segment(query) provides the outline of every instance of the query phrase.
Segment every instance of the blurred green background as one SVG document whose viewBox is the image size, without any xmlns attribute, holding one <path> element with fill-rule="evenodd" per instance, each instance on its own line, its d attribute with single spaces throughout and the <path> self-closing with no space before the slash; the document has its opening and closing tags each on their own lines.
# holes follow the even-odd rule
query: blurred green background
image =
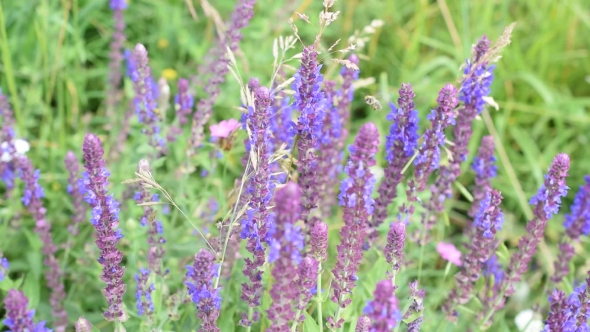
<svg viewBox="0 0 590 332">
<path fill-rule="evenodd" d="M 384 105 L 397 99 L 397 90 L 402 82 L 413 83 L 417 97 L 416 103 L 422 118 L 434 104 L 438 90 L 447 82 L 457 82 L 461 75 L 459 68 L 470 55 L 471 46 L 485 33 L 493 42 L 511 22 L 516 22 L 511 45 L 505 48 L 497 65 L 491 94 L 500 106 L 500 110 L 488 109 L 492 121 L 476 121 L 471 151 L 475 151 L 482 135 L 492 133 L 497 137 L 500 172 L 493 185 L 506 197 L 503 206 L 508 218 L 503 236 L 513 244 L 524 231 L 525 221 L 531 212 L 527 201 L 542 183 L 544 173 L 557 152 L 570 153 L 572 166 L 568 183 L 572 190 L 565 201 L 569 203 L 590 166 L 587 154 L 590 132 L 590 2 L 583 0 L 529 0 L 507 1 L 473 0 L 406 1 L 380 0 L 338 0 L 334 8 L 341 11 L 339 19 L 327 28 L 322 43 L 327 46 L 342 37 L 342 48 L 351 35 L 378 19 L 385 23 L 369 39 L 359 53 L 364 55 L 360 64 L 361 78 L 375 77 L 375 83 L 357 91 L 353 112 L 352 132 L 368 120 L 378 122 L 383 136 L 389 124 L 385 121 L 386 108 L 380 112 L 371 111 L 362 101 L 362 95 L 375 95 Z M 68 149 L 79 151 L 84 134 L 91 130 L 107 137 L 109 144 L 119 143 L 101 127 L 106 123 L 104 101 L 112 18 L 107 1 L 59 0 L 1 0 L 0 5 L 0 88 L 9 96 L 17 117 L 19 136 L 27 138 L 32 144 L 31 155 L 41 169 L 48 194 L 62 192 L 66 175 L 63 171 L 63 158 Z M 215 24 L 205 16 L 198 0 L 131 0 L 125 14 L 128 49 L 138 42 L 146 45 L 155 77 L 166 76 L 174 95 L 177 77 L 192 77 L 215 37 Z M 258 0 L 253 21 L 243 32 L 244 36 L 237 57 L 243 79 L 255 76 L 268 83 L 272 69 L 272 42 L 277 36 L 292 34 L 287 21 L 294 11 L 307 13 L 314 22 L 321 7 L 321 0 Z M 238 84 L 229 77 L 215 107 L 217 120 L 240 116 L 234 106 L 239 104 Z M 450 216 L 452 222 L 461 223 L 469 206 L 459 194 Z M 137 158 L 126 156 L 120 163 L 109 167 L 125 169 L 125 174 L 112 172 L 122 179 L 130 177 Z M 234 0 L 209 0 L 224 19 L 234 6 Z M 547 235 L 550 242 L 558 241 L 563 213 L 549 224 Z M 316 29 L 296 19 L 304 43 L 312 43 Z M 468 171 L 459 182 L 469 184 L 472 176 Z M 327 69 L 333 79 L 337 71 Z M 196 18 L 190 14 L 191 6 L 196 11 Z M 329 56 L 322 56 L 330 67 Z M 118 116 L 123 118 L 124 104 Z M 562 212 L 569 212 L 568 203 Z"/>
</svg>

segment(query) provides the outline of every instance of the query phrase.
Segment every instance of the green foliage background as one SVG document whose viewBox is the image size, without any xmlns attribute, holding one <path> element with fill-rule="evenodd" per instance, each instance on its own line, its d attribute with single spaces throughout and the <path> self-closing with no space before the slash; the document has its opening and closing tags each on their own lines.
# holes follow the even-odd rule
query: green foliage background
<svg viewBox="0 0 590 332">
<path fill-rule="evenodd" d="M 329 45 L 340 37 L 345 42 L 351 34 L 378 18 L 386 24 L 374 34 L 363 51 L 367 56 L 360 64 L 362 78 L 374 77 L 377 83 L 357 91 L 353 111 L 352 134 L 365 121 L 376 121 L 384 136 L 389 124 L 384 120 L 387 109 L 374 113 L 362 101 L 363 95 L 375 95 L 385 104 L 396 99 L 401 82 L 413 83 L 422 120 L 435 101 L 437 92 L 446 82 L 456 82 L 461 74 L 459 67 L 470 54 L 471 45 L 484 34 L 494 41 L 511 22 L 517 22 L 510 45 L 504 50 L 496 68 L 492 94 L 501 110 L 489 109 L 492 121 L 476 121 L 471 151 L 475 151 L 482 135 L 493 132 L 498 141 L 499 175 L 492 184 L 505 196 L 503 206 L 507 219 L 501 236 L 509 248 L 514 248 L 531 213 L 527 200 L 543 182 L 543 175 L 557 152 L 569 153 L 573 162 L 568 183 L 572 189 L 559 216 L 550 221 L 536 267 L 526 278 L 532 290 L 526 300 L 514 299 L 508 304 L 507 317 L 538 302 L 546 305 L 546 283 L 562 228 L 563 213 L 569 212 L 569 203 L 588 170 L 587 146 L 590 135 L 590 4 L 585 0 L 452 1 L 338 0 L 335 8 L 341 11 L 340 18 L 326 29 L 324 44 Z M 29 156 L 41 171 L 41 182 L 46 191 L 46 205 L 53 223 L 55 242 L 64 243 L 69 237 L 66 229 L 71 211 L 71 201 L 65 192 L 66 178 L 62 160 L 69 149 L 81 156 L 81 145 L 85 132 L 97 132 L 108 145 L 123 143 L 101 125 L 113 120 L 105 118 L 104 101 L 112 20 L 107 1 L 60 0 L 0 1 L 0 87 L 9 97 L 17 117 L 19 136 L 31 141 Z M 138 42 L 146 45 L 155 77 L 166 69 L 174 69 L 180 77 L 193 76 L 216 35 L 214 23 L 204 15 L 197 0 L 193 0 L 198 17 L 193 20 L 184 0 L 132 0 L 126 13 L 128 49 Z M 41 318 L 50 320 L 38 238 L 31 233 L 33 223 L 18 201 L 0 200 L 0 247 L 12 263 L 11 278 L 21 284 Z M 245 29 L 238 61 L 243 78 L 257 76 L 265 83 L 271 78 L 273 38 L 291 33 L 287 20 L 294 11 L 304 12 L 314 19 L 322 6 L 319 0 L 276 1 L 258 0 L 251 25 Z M 241 172 L 241 146 L 228 153 L 212 177 L 206 183 L 196 173 L 187 178 L 175 173 L 175 167 L 183 161 L 184 138 L 166 160 L 157 161 L 155 176 L 178 200 L 182 208 L 198 218 L 209 197 L 217 198 L 226 212 L 226 195 Z M 101 321 L 99 308 L 103 305 L 97 264 L 91 262 L 95 256 L 89 223 L 75 241 L 74 250 L 61 253 L 69 277 L 67 307 L 72 321 L 84 313 L 99 329 L 110 330 Z M 422 273 L 428 301 L 424 330 L 458 330 L 469 325 L 468 318 L 458 327 L 444 325 L 438 307 L 452 284 L 452 277 L 430 244 L 424 250 L 425 267 Z M 183 268 L 202 244 L 189 232 L 190 226 L 175 213 L 164 219 L 168 241 L 167 263 L 172 271 L 167 282 L 173 290 L 180 285 Z M 144 231 L 137 223 L 138 209 L 128 202 L 122 214 L 128 280 L 140 264 L 145 264 Z M 132 176 L 138 160 L 145 155 L 138 124 L 133 120 L 132 135 L 121 160 L 108 166 L 113 174 L 113 193 L 120 198 L 125 188 L 119 182 Z M 372 269 L 362 276 L 349 317 L 357 317 L 385 270 L 383 257 L 376 249 L 368 251 L 363 267 Z M 457 198 L 448 203 L 448 221 L 440 221 L 435 238 L 461 242 L 459 226 L 464 225 L 469 204 L 457 189 Z M 238 84 L 230 76 L 215 107 L 217 120 L 240 116 L 234 106 L 239 104 Z M 238 302 L 239 280 L 231 280 L 226 288 L 222 331 L 230 331 L 237 319 L 230 314 L 243 309 Z M 397 283 L 401 286 L 417 276 L 416 264 L 421 250 L 408 245 L 409 265 Z M 185 330 L 194 325 L 193 309 L 182 310 L 180 322 L 166 327 L 170 330 Z M 233 8 L 233 0 L 209 1 L 225 18 Z M 311 44 L 315 34 L 314 28 L 298 21 L 303 41 Z M 512 330 L 512 320 L 499 315 L 492 330 Z M 340 219 L 336 215 L 332 221 L 331 250 L 335 250 Z M 473 176 L 468 168 L 459 181 L 470 191 Z M 583 276 L 590 264 L 578 256 L 578 276 Z M 212 168 L 205 154 L 195 160 L 206 168 Z M 132 282 L 127 291 L 128 306 L 133 301 Z M 137 330 L 137 320 L 131 319 L 127 330 Z M 403 286 L 398 296 L 403 300 L 408 290 Z M 15 215 L 23 217 L 19 222 L 8 223 Z M 1 282 L 0 298 L 8 286 Z M 571 290 L 572 275 L 564 287 Z M 174 79 L 170 81 L 173 95 L 176 91 Z M 126 101 L 118 114 L 121 121 Z M 334 308 L 327 306 L 324 317 Z"/>
</svg>

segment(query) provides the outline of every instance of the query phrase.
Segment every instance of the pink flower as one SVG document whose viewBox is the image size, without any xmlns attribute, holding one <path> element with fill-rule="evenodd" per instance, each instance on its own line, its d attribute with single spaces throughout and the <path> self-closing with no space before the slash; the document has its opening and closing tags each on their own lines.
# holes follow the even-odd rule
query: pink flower
<svg viewBox="0 0 590 332">
<path fill-rule="evenodd" d="M 443 259 L 444 259 L 458 266 L 461 266 L 461 253 L 453 244 L 449 243 L 439 242 L 436 249 Z"/>
<path fill-rule="evenodd" d="M 234 131 L 240 127 L 240 123 L 235 119 L 231 118 L 233 119 L 225 120 L 221 121 L 219 124 L 215 124 L 210 126 L 211 136 L 213 137 L 222 138 L 226 138 Z"/>
</svg>

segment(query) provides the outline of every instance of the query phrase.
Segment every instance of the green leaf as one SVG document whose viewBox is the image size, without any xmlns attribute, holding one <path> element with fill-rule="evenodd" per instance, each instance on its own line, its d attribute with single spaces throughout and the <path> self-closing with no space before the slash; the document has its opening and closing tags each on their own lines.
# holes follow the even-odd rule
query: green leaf
<svg viewBox="0 0 590 332">
<path fill-rule="evenodd" d="M 37 307 L 39 303 L 40 299 L 40 293 L 41 289 L 40 282 L 40 278 L 33 273 L 29 273 L 25 279 L 25 282 L 23 286 L 22 290 L 25 295 L 29 300 L 29 306 L 33 308 Z"/>
<path fill-rule="evenodd" d="M 319 326 L 312 316 L 306 311 L 304 311 L 305 319 L 303 323 L 303 331 L 306 332 L 306 331 L 313 332 L 319 331 Z"/>
</svg>

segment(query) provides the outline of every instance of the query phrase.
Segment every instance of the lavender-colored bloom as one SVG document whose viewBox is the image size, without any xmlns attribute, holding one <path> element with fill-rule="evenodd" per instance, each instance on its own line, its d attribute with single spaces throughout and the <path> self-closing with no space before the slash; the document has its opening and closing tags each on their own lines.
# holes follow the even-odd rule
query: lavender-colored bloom
<svg viewBox="0 0 590 332">
<path fill-rule="evenodd" d="M 208 121 L 213 113 L 213 106 L 221 90 L 220 86 L 224 83 L 226 74 L 228 73 L 228 65 L 230 61 L 226 51 L 228 47 L 234 53 L 238 50 L 239 44 L 242 38 L 241 29 L 245 28 L 254 14 L 253 8 L 257 0 L 238 0 L 231 15 L 230 21 L 226 23 L 227 28 L 227 32 L 226 36 L 218 38 L 216 47 L 212 48 L 209 52 L 213 60 L 209 67 L 211 74 L 209 80 L 204 89 L 207 97 L 200 99 L 193 117 L 191 135 L 187 149 L 187 154 L 192 155 L 195 149 L 201 146 L 203 139 L 204 126 Z"/>
<path fill-rule="evenodd" d="M 372 326 L 369 331 L 374 332 L 388 332 L 393 330 L 401 320 L 401 314 L 399 308 L 398 301 L 395 295 L 395 288 L 388 278 L 377 283 L 374 295 L 374 299 L 368 302 L 364 309 L 363 313 L 373 321 Z"/>
<path fill-rule="evenodd" d="M 386 138 L 386 157 L 388 164 L 384 170 L 384 178 L 378 189 L 379 194 L 375 202 L 375 212 L 373 216 L 371 224 L 372 228 L 370 235 L 370 240 L 375 240 L 378 236 L 376 229 L 387 217 L 387 207 L 397 195 L 396 187 L 404 179 L 401 171 L 413 155 L 418 145 L 418 118 L 413 99 L 415 95 L 410 84 L 403 83 L 399 91 L 398 108 L 394 103 L 390 103 L 391 112 L 387 116 L 387 120 L 393 121 L 390 127 L 390 131 Z"/>
<path fill-rule="evenodd" d="M 0 176 L 2 180 L 6 185 L 6 197 L 8 197 L 15 185 L 16 173 L 16 165 L 13 157 L 16 150 L 13 141 L 15 135 L 14 130 L 15 119 L 7 99 L 0 88 L 0 115 L 2 118 L 2 127 L 0 131 L 0 157 Z"/>
<path fill-rule="evenodd" d="M 303 248 L 303 237 L 299 230 L 294 224 L 298 219 L 301 193 L 297 184 L 293 182 L 288 182 L 285 186 L 276 192 L 275 201 L 275 217 L 273 237 L 270 252 L 276 251 L 276 259 L 271 260 L 269 253 L 269 262 L 275 262 L 271 273 L 274 280 L 270 293 L 272 300 L 271 306 L 268 311 L 268 318 L 271 323 L 268 332 L 290 331 L 289 322 L 295 319 L 295 314 L 292 305 L 298 294 L 297 289 L 294 285 L 297 273 L 297 266 L 301 261 L 301 257 L 300 253 Z"/>
<path fill-rule="evenodd" d="M 392 270 L 390 276 L 393 277 L 398 273 L 401 267 L 403 260 L 403 249 L 405 244 L 406 230 L 406 223 L 398 221 L 391 224 L 390 229 L 388 233 L 386 247 L 384 248 L 384 252 L 387 262 L 392 266 Z"/>
<path fill-rule="evenodd" d="M 106 283 L 106 287 L 102 291 L 108 302 L 108 307 L 104 314 L 105 320 L 114 321 L 120 319 L 123 315 L 122 299 L 127 287 L 122 280 L 125 268 L 120 264 L 124 255 L 117 249 L 116 245 L 123 236 L 117 228 L 119 224 L 119 204 L 112 195 L 108 195 L 108 178 L 110 174 L 104 165 L 102 141 L 95 135 L 87 134 L 82 147 L 86 171 L 82 173 L 82 178 L 79 183 L 81 189 L 85 194 L 85 201 L 92 207 L 91 222 L 96 230 L 96 243 L 101 253 L 98 261 L 103 267 L 103 271 L 100 277 L 102 281 Z"/>
<path fill-rule="evenodd" d="M 72 200 L 74 208 L 74 213 L 72 218 L 73 224 L 69 225 L 68 229 L 72 235 L 76 236 L 79 232 L 78 226 L 86 219 L 86 212 L 87 208 L 83 201 L 84 199 L 79 187 L 78 182 L 80 177 L 79 170 L 79 163 L 74 151 L 68 151 L 65 160 L 65 166 L 69 173 L 67 191 L 72 196 Z"/>
<path fill-rule="evenodd" d="M 139 122 L 145 124 L 144 132 L 148 138 L 148 143 L 158 151 L 164 151 L 165 147 L 164 141 L 160 136 L 160 120 L 156 113 L 157 103 L 156 105 L 157 95 L 157 84 L 153 81 L 150 68 L 148 62 L 148 50 L 141 44 L 137 44 L 133 52 L 134 70 L 131 75 L 135 92 L 134 104 Z"/>
<path fill-rule="evenodd" d="M 492 136 L 484 136 L 477 154 L 473 161 L 472 168 L 476 173 L 474 190 L 473 191 L 474 201 L 473 199 L 472 207 L 469 212 L 469 216 L 475 217 L 478 211 L 480 205 L 480 201 L 485 198 L 486 194 L 491 188 L 491 179 L 497 175 L 497 167 L 495 164 L 496 159 L 494 155 L 494 141 Z"/>
<path fill-rule="evenodd" d="M 561 198 L 567 194 L 568 188 L 565 181 L 567 176 L 570 165 L 570 160 L 568 154 L 558 154 L 554 159 L 545 178 L 544 184 L 542 185 L 537 194 L 531 198 L 530 203 L 534 206 L 533 211 L 533 218 L 526 224 L 527 234 L 520 239 L 517 252 L 512 255 L 505 281 L 506 296 L 511 296 L 514 292 L 514 284 L 520 281 L 522 275 L 527 269 L 530 261 L 536 250 L 537 245 L 543 237 L 544 232 L 547 222 L 552 216 L 558 212 L 561 202 Z"/>
<path fill-rule="evenodd" d="M 79 318 L 74 325 L 75 329 L 75 332 L 92 332 L 92 326 L 90 322 L 84 317 L 79 317 Z"/>
<path fill-rule="evenodd" d="M 324 88 L 326 96 L 326 105 L 331 108 L 326 114 L 324 121 L 323 131 L 330 140 L 326 143 L 324 142 L 319 148 L 319 152 L 320 174 L 325 174 L 321 179 L 322 187 L 320 188 L 321 202 L 319 206 L 322 212 L 322 216 L 326 218 L 331 215 L 332 209 L 336 204 L 336 193 L 338 181 L 338 173 L 341 172 L 343 153 L 348 135 L 348 132 L 346 128 L 350 112 L 350 108 L 354 93 L 353 83 L 359 78 L 359 71 L 347 68 L 344 65 L 341 71 L 342 83 L 340 89 L 336 90 L 330 86 L 329 80 L 324 83 Z M 351 54 L 348 59 L 351 63 L 358 65 L 360 61 L 355 54 Z"/>
<path fill-rule="evenodd" d="M 322 132 L 322 123 L 324 116 L 325 100 L 324 95 L 320 88 L 323 78 L 320 72 L 321 66 L 317 61 L 317 53 L 314 46 L 307 46 L 303 49 L 300 68 L 294 77 L 292 88 L 295 92 L 293 107 L 301 112 L 297 122 L 292 129 L 293 133 L 299 136 L 297 143 L 298 156 L 297 167 L 299 174 L 298 182 L 303 193 L 301 216 L 309 232 L 313 226 L 309 215 L 312 209 L 317 208 L 319 198 L 318 185 L 318 157 L 315 152 Z"/>
<path fill-rule="evenodd" d="M 310 235 L 310 241 L 311 253 L 314 258 L 320 263 L 326 260 L 327 256 L 328 242 L 328 225 L 324 222 L 320 221 L 316 221 Z"/>
<path fill-rule="evenodd" d="M 36 324 L 32 321 L 36 310 L 28 310 L 28 298 L 20 291 L 14 289 L 10 289 L 7 294 L 4 302 L 6 313 L 6 318 L 1 322 L 10 329 L 9 332 L 51 332 L 52 330 L 45 327 L 45 322 L 40 322 Z"/>
<path fill-rule="evenodd" d="M 262 267 L 265 261 L 265 248 L 261 242 L 268 242 L 267 235 L 269 216 L 268 206 L 275 186 L 271 182 L 269 160 L 270 149 L 269 112 L 270 98 L 269 91 L 266 87 L 260 86 L 254 91 L 254 108 L 250 107 L 248 123 L 251 132 L 250 143 L 257 153 L 249 155 L 256 157 L 256 172 L 248 181 L 248 186 L 246 191 L 249 196 L 249 206 L 242 221 L 241 237 L 247 240 L 246 249 L 252 254 L 252 258 L 245 258 L 244 275 L 249 279 L 250 284 L 246 283 L 242 284 L 242 299 L 252 308 L 259 306 L 262 287 Z M 243 317 L 241 324 L 249 327 L 252 322 L 257 320 L 258 313 L 253 317 Z"/>
<path fill-rule="evenodd" d="M 176 141 L 178 135 L 182 134 L 182 126 L 188 124 L 188 118 L 191 114 L 194 103 L 193 97 L 189 91 L 189 83 L 187 79 L 180 78 L 178 81 L 178 92 L 174 100 L 174 104 L 178 125 L 171 127 L 167 137 L 169 142 Z"/>
<path fill-rule="evenodd" d="M 415 168 L 415 174 L 416 190 L 423 191 L 426 187 L 427 178 L 434 170 L 438 169 L 440 162 L 440 147 L 445 144 L 445 140 L 444 129 L 449 126 L 455 124 L 456 113 L 454 109 L 458 102 L 456 89 L 452 84 L 447 84 L 441 90 L 437 99 L 439 105 L 436 110 L 432 110 L 427 117 L 432 123 L 432 127 L 427 130 L 424 134 L 424 141 L 420 147 L 419 152 L 414 162 Z"/>
<path fill-rule="evenodd" d="M 150 270 L 141 268 L 140 267 L 139 274 L 135 274 L 134 278 L 137 284 L 136 289 L 135 298 L 136 296 L 136 307 L 140 316 L 145 315 L 149 316 L 153 314 L 154 310 L 154 306 L 153 301 L 151 297 L 151 293 L 156 289 L 153 283 L 148 286 L 148 281 L 150 274 Z"/>
<path fill-rule="evenodd" d="M 483 270 L 483 274 L 485 278 L 489 278 L 494 277 L 494 284 L 498 284 L 501 283 L 504 277 L 504 270 L 498 260 L 497 254 L 493 253 L 488 260 L 484 263 Z"/>
<path fill-rule="evenodd" d="M 10 266 L 9 262 L 6 257 L 3 257 L 1 250 L 0 252 L 0 282 L 2 282 L 5 278 L 8 272 Z"/>
<path fill-rule="evenodd" d="M 555 289 L 549 298 L 550 306 L 550 311 L 547 319 L 545 322 L 545 329 L 542 331 L 563 331 L 563 324 L 566 320 L 565 316 L 566 312 L 565 308 L 566 306 L 566 296 L 564 292 Z"/>
<path fill-rule="evenodd" d="M 45 274 L 48 288 L 51 290 L 50 301 L 52 308 L 52 315 L 55 319 L 55 323 L 56 331 L 65 331 L 68 323 L 67 314 L 63 307 L 63 302 L 65 298 L 65 289 L 62 281 L 63 273 L 59 262 L 55 255 L 57 248 L 52 239 L 51 230 L 51 225 L 46 219 L 46 210 L 41 199 L 44 196 L 43 189 L 38 183 L 39 175 L 39 170 L 34 170 L 30 160 L 23 156 L 18 159 L 17 163 L 22 179 L 25 184 L 22 201 L 36 222 L 35 231 L 43 243 L 42 252 L 44 256 L 44 263 L 46 267 Z"/>
<path fill-rule="evenodd" d="M 192 301 L 196 304 L 197 310 L 197 316 L 201 321 L 201 325 L 200 332 L 220 332 L 219 328 L 217 328 L 216 323 L 221 306 L 221 298 L 219 294 L 219 288 L 213 288 L 212 281 L 218 268 L 214 265 L 215 255 L 209 251 L 201 249 L 194 257 L 194 261 L 192 266 L 187 266 L 186 285 Z"/>
<path fill-rule="evenodd" d="M 299 266 L 297 274 L 297 278 L 295 282 L 295 286 L 297 290 L 297 295 L 294 304 L 299 313 L 301 313 L 306 309 L 308 303 L 316 292 L 318 269 L 318 262 L 314 259 L 308 256 L 303 259 Z M 298 317 L 295 317 L 295 321 L 302 322 L 306 317 L 302 314 Z"/>
<path fill-rule="evenodd" d="M 147 256 L 149 269 L 158 275 L 162 276 L 165 272 L 162 268 L 162 260 L 165 253 L 164 245 L 166 242 L 165 238 L 162 236 L 163 230 L 161 222 L 156 220 L 157 212 L 151 205 L 142 206 L 143 210 L 143 214 L 140 220 L 140 224 L 145 227 L 147 227 L 149 251 Z M 153 187 L 149 183 L 141 181 L 139 185 L 140 190 L 134 198 L 137 203 L 157 202 L 159 198 L 157 194 L 152 195 L 150 191 Z M 141 159 L 138 165 L 137 173 L 144 174 L 150 177 L 151 171 L 149 162 L 145 159 Z"/>
<path fill-rule="evenodd" d="M 122 51 L 126 39 L 125 32 L 125 24 L 123 11 L 127 8 L 126 0 L 109 0 L 110 9 L 113 11 L 114 29 L 110 46 L 109 59 L 110 57 L 109 68 L 109 73 L 107 97 L 106 101 L 108 116 L 110 118 L 115 115 L 116 111 L 115 110 L 119 100 L 119 88 L 122 79 L 121 68 L 121 64 L 124 58 Z"/>
<path fill-rule="evenodd" d="M 449 147 L 452 159 L 449 160 L 449 164 L 441 167 L 435 183 L 431 190 L 431 199 L 424 205 L 430 213 L 422 215 L 426 233 L 432 229 L 438 220 L 438 216 L 444 209 L 444 201 L 452 196 L 452 185 L 461 173 L 461 165 L 465 160 L 469 151 L 468 147 L 472 134 L 472 123 L 476 116 L 482 109 L 484 99 L 490 92 L 489 87 L 493 79 L 492 73 L 493 67 L 489 66 L 487 62 L 482 62 L 489 49 L 490 41 L 484 35 L 473 48 L 472 57 L 468 62 L 459 92 L 459 99 L 464 103 L 457 111 L 457 122 L 453 129 L 454 136 L 453 145 Z"/>
<path fill-rule="evenodd" d="M 575 253 L 573 242 L 578 241 L 582 235 L 587 236 L 590 232 L 590 176 L 584 176 L 585 182 L 580 188 L 574 199 L 574 202 L 571 207 L 571 212 L 565 216 L 564 226 L 566 234 L 559 245 L 559 254 L 557 259 L 554 264 L 555 268 L 555 273 L 550 279 L 555 283 L 559 283 L 565 276 L 569 274 L 569 264 Z"/>
<path fill-rule="evenodd" d="M 331 300 L 341 308 L 334 318 L 329 316 L 328 322 L 331 327 L 340 327 L 344 321 L 339 317 L 341 310 L 347 307 L 352 301 L 348 295 L 352 293 L 357 279 L 356 275 L 362 256 L 362 247 L 365 236 L 365 229 L 373 209 L 373 200 L 371 196 L 375 182 L 375 178 L 368 169 L 375 164 L 374 156 L 378 149 L 379 135 L 376 125 L 370 122 L 362 126 L 354 142 L 349 148 L 350 158 L 345 173 L 349 176 L 342 181 L 339 199 L 344 211 L 344 226 L 340 232 L 341 244 L 337 246 L 338 256 L 337 262 L 332 272 L 334 276 L 332 283 L 333 292 Z"/>
<path fill-rule="evenodd" d="M 370 318 L 367 316 L 361 316 L 357 321 L 355 332 L 369 332 L 372 323 Z"/>
<path fill-rule="evenodd" d="M 496 248 L 496 244 L 494 237 L 497 231 L 501 229 L 504 217 L 499 207 L 502 197 L 499 191 L 492 190 L 487 192 L 485 198 L 481 200 L 479 208 L 474 221 L 474 226 L 475 230 L 474 235 L 467 245 L 467 252 L 462 262 L 461 271 L 455 275 L 455 286 L 450 293 L 443 308 L 448 320 L 455 322 L 458 316 L 457 306 L 468 303 L 472 295 L 472 289 L 479 278 L 485 263 L 493 254 Z"/>
<path fill-rule="evenodd" d="M 419 316 L 413 321 L 408 324 L 408 331 L 416 332 L 420 331 L 423 318 L 422 313 L 424 309 L 423 304 L 425 296 L 425 289 L 418 289 L 418 280 L 409 283 L 410 295 L 412 302 L 410 306 L 406 312 L 403 318 L 405 320 L 409 319 L 412 315 L 419 314 Z"/>
</svg>

